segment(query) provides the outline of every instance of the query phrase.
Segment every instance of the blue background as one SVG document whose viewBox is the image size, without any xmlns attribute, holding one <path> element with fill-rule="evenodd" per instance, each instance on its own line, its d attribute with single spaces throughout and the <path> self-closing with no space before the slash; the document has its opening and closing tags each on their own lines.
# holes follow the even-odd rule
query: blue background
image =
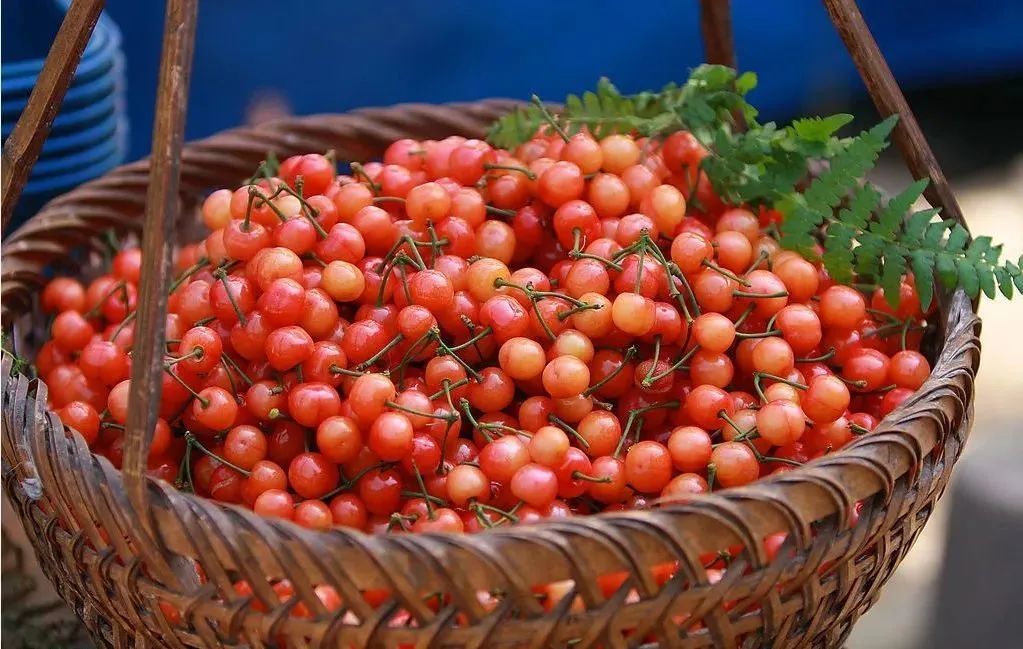
<svg viewBox="0 0 1023 649">
<path fill-rule="evenodd" d="M 568 93 L 592 88 L 598 78 L 607 75 L 625 92 L 662 87 L 666 82 L 683 80 L 701 56 L 696 0 L 591 0 L 587 2 L 528 0 L 497 2 L 460 0 L 349 2 L 334 0 L 203 0 L 200 14 L 187 134 L 190 140 L 242 123 L 253 96 L 268 89 L 281 93 L 297 115 L 408 101 L 435 102 L 501 96 L 525 98 L 534 92 L 554 102 Z M 909 88 L 983 79 L 1023 71 L 1023 1 L 989 0 L 976 4 L 950 0 L 860 0 L 861 8 L 900 81 Z M 757 71 L 762 85 L 753 98 L 768 117 L 781 118 L 801 110 L 826 110 L 829 104 L 844 103 L 862 91 L 857 75 L 820 2 L 813 0 L 734 0 L 732 13 L 740 68 Z M 164 2 L 145 0 L 108 0 L 108 11 L 123 32 L 128 68 L 128 98 L 132 137 L 129 159 L 144 155 L 149 147 Z M 4 0 L 5 9 L 18 0 Z"/>
</svg>

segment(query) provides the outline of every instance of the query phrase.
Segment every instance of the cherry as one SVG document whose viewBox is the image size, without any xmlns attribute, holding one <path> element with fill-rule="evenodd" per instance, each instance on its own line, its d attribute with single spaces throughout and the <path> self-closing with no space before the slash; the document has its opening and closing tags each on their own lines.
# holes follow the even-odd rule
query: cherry
<svg viewBox="0 0 1023 649">
<path fill-rule="evenodd" d="M 715 479 L 725 487 L 739 486 L 751 483 L 759 477 L 759 463 L 753 451 L 747 445 L 737 442 L 730 441 L 722 443 L 714 448 L 711 455 L 711 462 L 709 466 L 713 466 Z"/>
<path fill-rule="evenodd" d="M 626 479 L 629 485 L 638 491 L 645 493 L 658 493 L 668 484 L 672 476 L 672 457 L 667 447 L 655 441 L 643 440 L 630 447 L 625 457 L 625 469 Z"/>
<path fill-rule="evenodd" d="M 312 452 L 304 452 L 293 458 L 288 467 L 288 481 L 291 487 L 303 498 L 313 499 L 320 498 L 328 493 L 337 486 L 340 478 L 338 467 L 320 453 Z"/>
</svg>

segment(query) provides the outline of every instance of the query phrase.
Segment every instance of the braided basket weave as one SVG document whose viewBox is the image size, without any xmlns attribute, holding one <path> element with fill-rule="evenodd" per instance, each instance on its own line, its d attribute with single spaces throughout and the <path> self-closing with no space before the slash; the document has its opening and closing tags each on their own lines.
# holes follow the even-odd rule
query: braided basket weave
<svg viewBox="0 0 1023 649">
<path fill-rule="evenodd" d="M 44 570 L 101 645 L 117 647 L 626 647 L 654 640 L 666 647 L 838 647 L 912 545 L 944 488 L 970 428 L 974 377 L 979 361 L 979 320 L 962 292 L 943 296 L 933 347 L 933 373 L 922 388 L 877 428 L 840 451 L 795 470 L 659 510 L 581 517 L 467 535 L 370 536 L 343 529 L 317 533 L 175 490 L 167 483 L 145 479 L 129 450 L 123 474 L 91 452 L 79 436 L 65 433 L 58 417 L 46 407 L 47 385 L 19 375 L 5 380 L 2 396 L 3 485 L 21 517 Z M 271 150 L 281 156 L 333 148 L 340 159 L 361 160 L 377 157 L 396 138 L 476 137 L 513 102 L 494 100 L 471 104 L 415 105 L 282 120 L 255 128 L 233 130 L 185 146 L 180 159 L 180 231 L 195 227 L 195 204 L 210 187 L 237 184 Z M 30 348 L 40 319 L 34 305 L 48 272 L 99 248 L 96 234 L 109 227 L 123 235 L 140 233 L 151 181 L 149 160 L 122 167 L 55 200 L 4 242 L 0 293 L 4 331 Z M 742 546 L 721 579 L 711 584 L 700 555 Z M 550 611 L 535 597 L 534 586 L 572 579 L 572 592 Z M 347 608 L 328 614 L 313 591 L 321 583 L 336 588 Z M 780 530 L 788 533 L 786 545 L 771 562 L 761 541 Z M 269 584 L 284 577 L 292 581 L 296 596 L 281 604 Z M 660 587 L 652 570 L 667 562 L 679 562 L 679 574 Z M 605 598 L 599 578 L 624 574 L 623 586 Z M 240 596 L 232 585 L 242 579 L 253 585 L 253 596 Z M 431 593 L 445 594 L 438 611 L 423 601 Z M 289 615 L 299 603 L 314 613 L 308 618 Z M 863 504 L 857 525 L 847 526 L 855 504 Z M 10 377 L 10 362 L 5 354 L 1 376 Z M 480 594 L 491 594 L 497 603 L 482 604 Z M 181 615 L 162 615 L 161 603 Z M 367 591 L 387 594 L 379 598 L 364 598 Z"/>
</svg>

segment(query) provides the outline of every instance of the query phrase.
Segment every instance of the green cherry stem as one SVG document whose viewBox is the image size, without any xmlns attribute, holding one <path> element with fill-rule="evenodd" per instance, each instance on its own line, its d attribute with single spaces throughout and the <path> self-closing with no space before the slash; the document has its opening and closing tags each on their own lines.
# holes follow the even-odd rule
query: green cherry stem
<svg viewBox="0 0 1023 649">
<path fill-rule="evenodd" d="M 587 397 L 593 394 L 606 384 L 611 381 L 624 369 L 627 364 L 638 352 L 634 345 L 626 349 L 622 361 L 615 370 L 599 381 L 583 391 L 582 395 Z"/>
<path fill-rule="evenodd" d="M 485 163 L 482 167 L 486 170 L 501 170 L 514 171 L 523 174 L 530 180 L 536 180 L 537 178 L 536 174 L 527 168 L 519 166 L 498 164 Z"/>
<path fill-rule="evenodd" d="M 585 449 L 589 449 L 590 445 L 588 441 L 574 428 L 569 424 L 552 413 L 548 417 L 548 421 L 565 432 L 570 435 Z"/>
<path fill-rule="evenodd" d="M 196 438 L 194 434 L 190 432 L 186 432 L 184 436 L 187 445 L 191 446 L 208 456 L 216 460 L 243 475 L 248 477 L 251 472 L 232 463 L 208 449 Z"/>
<path fill-rule="evenodd" d="M 569 141 L 569 137 L 565 131 L 550 112 L 540 98 L 534 94 L 531 98 L 531 103 L 538 108 L 544 121 L 548 123 L 554 130 L 566 143 Z"/>
<path fill-rule="evenodd" d="M 836 354 L 836 350 L 832 347 L 824 354 L 814 357 L 797 358 L 794 362 L 801 363 L 822 362 L 833 358 Z"/>
<path fill-rule="evenodd" d="M 745 279 L 707 259 L 705 259 L 700 263 L 704 266 L 738 283 L 743 286 L 750 287 L 751 283 Z"/>
</svg>

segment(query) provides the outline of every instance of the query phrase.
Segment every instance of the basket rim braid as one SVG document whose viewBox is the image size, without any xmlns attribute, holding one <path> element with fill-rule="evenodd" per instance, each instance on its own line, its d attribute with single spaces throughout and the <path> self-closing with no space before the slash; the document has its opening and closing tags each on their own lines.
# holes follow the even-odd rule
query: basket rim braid
<svg viewBox="0 0 1023 649">
<path fill-rule="evenodd" d="M 979 361 L 979 322 L 967 297 L 960 291 L 942 299 L 939 336 L 944 340 L 925 386 L 869 434 L 837 452 L 796 470 L 663 509 L 580 517 L 466 535 L 371 536 L 355 531 L 314 532 L 186 493 L 151 479 L 146 486 L 157 539 L 147 539 L 126 498 L 122 475 L 104 458 L 94 457 L 79 436 L 65 435 L 57 415 L 45 408 L 46 384 L 19 376 L 7 381 L 3 394 L 3 454 L 5 483 L 34 537 L 40 555 L 65 594 L 126 626 L 169 642 L 215 646 L 260 638 L 312 638 L 311 646 L 415 643 L 470 646 L 496 641 L 535 646 L 566 643 L 621 645 L 625 628 L 663 636 L 667 646 L 732 646 L 738 636 L 758 631 L 766 638 L 806 639 L 829 647 L 863 610 L 909 546 L 943 488 L 968 432 L 972 411 L 973 378 Z M 379 155 L 388 141 L 401 137 L 427 138 L 450 134 L 480 136 L 485 125 L 515 102 L 495 100 L 471 104 L 409 105 L 279 120 L 259 127 L 235 129 L 186 145 L 182 159 L 182 195 L 193 198 L 203 189 L 240 180 L 272 149 L 280 155 L 334 147 L 340 160 Z M 0 296 L 7 329 L 16 315 L 27 312 L 48 266 L 79 246 L 98 245 L 96 234 L 109 226 L 126 233 L 139 230 L 148 181 L 148 160 L 123 166 L 53 201 L 3 243 Z M 340 614 L 309 620 L 286 614 L 298 602 L 325 615 L 312 589 L 323 582 L 335 586 L 360 624 Z M 532 586 L 571 578 L 586 610 L 544 610 L 533 594 Z M 257 585 L 255 599 L 276 604 L 266 580 L 288 577 L 297 597 L 262 614 L 231 589 L 237 578 Z M 711 584 L 699 555 L 739 544 L 745 547 L 719 582 Z M 775 531 L 787 531 L 789 551 L 768 563 L 761 540 Z M 678 560 L 681 573 L 662 588 L 653 580 L 652 566 Z M 627 573 L 626 584 L 608 599 L 601 594 L 597 578 L 614 573 Z M 160 600 L 180 610 L 191 628 L 171 627 L 155 609 Z M 358 593 L 381 589 L 391 592 L 393 603 L 374 609 Z M 436 613 L 423 603 L 423 593 L 448 592 L 451 602 Z M 390 627 L 386 621 L 399 608 L 410 612 L 418 627 Z M 159 580 L 146 559 L 165 561 L 179 582 Z M 703 621 L 704 629 L 687 631 L 671 621 L 682 613 Z M 477 597 L 480 591 L 504 592 L 496 609 L 486 610 Z M 856 501 L 866 501 L 859 524 L 849 530 L 845 524 Z M 200 566 L 209 581 L 197 584 L 191 558 Z M 727 613 L 722 602 L 741 602 Z M 639 600 L 625 601 L 632 588 Z"/>
</svg>

